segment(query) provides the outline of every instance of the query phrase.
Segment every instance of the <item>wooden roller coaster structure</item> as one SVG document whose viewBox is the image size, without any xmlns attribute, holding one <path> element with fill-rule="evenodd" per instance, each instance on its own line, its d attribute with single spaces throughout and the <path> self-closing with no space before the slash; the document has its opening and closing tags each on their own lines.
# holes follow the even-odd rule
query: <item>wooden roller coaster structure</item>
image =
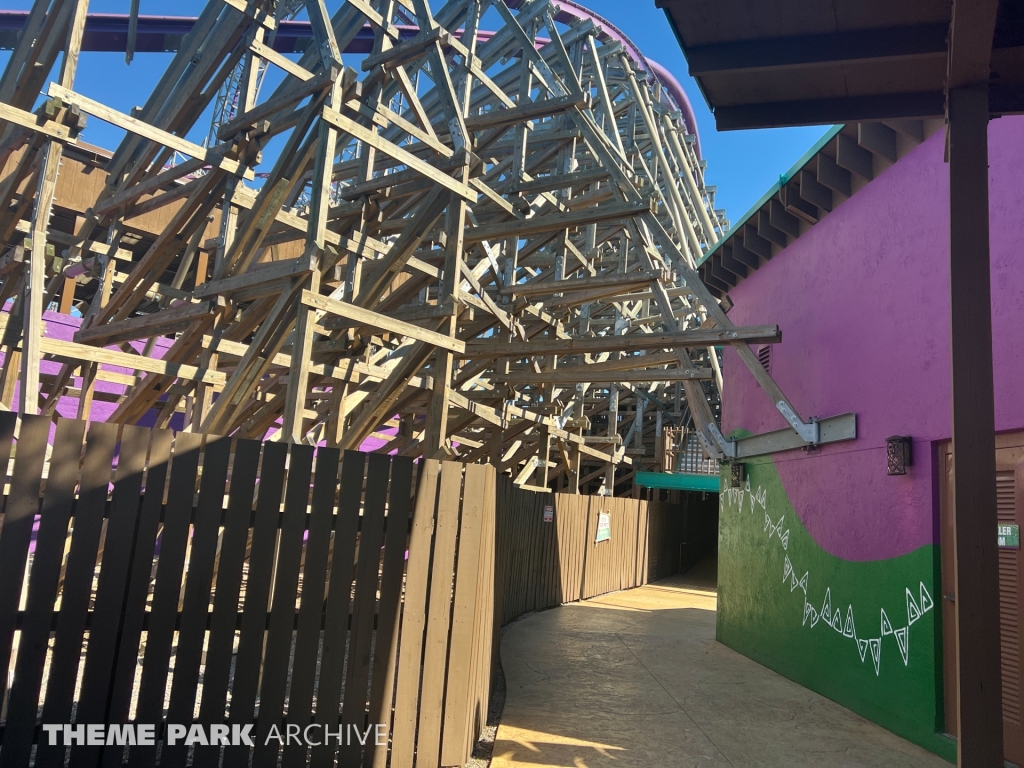
<svg viewBox="0 0 1024 768">
<path fill-rule="evenodd" d="M 146 102 L 128 115 L 74 90 L 87 16 L 86 0 L 37 0 L 0 82 L 0 303 L 12 300 L 4 317 L 0 405 L 29 413 L 71 410 L 84 419 L 100 394 L 115 405 L 108 421 L 176 426 L 187 431 L 365 448 L 408 455 L 493 463 L 522 485 L 608 493 L 630 491 L 635 470 L 659 466 L 655 445 L 662 428 L 693 426 L 711 457 L 735 456 L 717 428 L 721 377 L 717 347 L 732 345 L 803 441 L 817 443 L 817 424 L 801 419 L 747 345 L 778 342 L 777 326 L 733 327 L 723 294 L 701 283 L 694 266 L 729 227 L 705 183 L 695 133 L 649 63 L 594 19 L 569 15 L 548 0 L 451 0 L 433 12 L 425 0 L 345 0 L 331 15 L 322 0 L 305 2 L 313 40 L 297 58 L 274 50 L 274 0 L 210 0 Z M 187 138 L 206 134 L 200 120 L 239 65 L 237 109 L 207 146 Z M 126 134 L 113 153 L 84 144 L 86 119 L 108 122 Z M 82 318 L 73 339 L 59 340 L 44 332 L 51 311 Z M 281 85 L 260 94 L 256 76 L 267 66 L 281 70 Z M 372 30 L 369 54 L 342 54 L 356 36 Z M 97 392 L 102 380 L 121 385 L 117 394 Z M 56 373 L 42 374 L 44 363 L 60 363 Z M 481 30 L 485 14 L 498 28 Z"/>
</svg>

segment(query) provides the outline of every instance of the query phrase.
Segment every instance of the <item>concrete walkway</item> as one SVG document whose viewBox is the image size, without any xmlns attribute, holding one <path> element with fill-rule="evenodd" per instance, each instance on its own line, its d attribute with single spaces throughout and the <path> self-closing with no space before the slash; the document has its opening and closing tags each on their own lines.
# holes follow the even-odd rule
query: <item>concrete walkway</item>
<svg viewBox="0 0 1024 768">
<path fill-rule="evenodd" d="M 716 598 L 713 589 L 692 574 L 533 615 L 511 626 L 503 639 L 501 653 L 507 684 L 507 698 L 493 753 L 492 768 L 545 767 L 683 768 L 691 766 L 861 767 L 948 768 L 948 763 L 714 641 Z"/>
</svg>

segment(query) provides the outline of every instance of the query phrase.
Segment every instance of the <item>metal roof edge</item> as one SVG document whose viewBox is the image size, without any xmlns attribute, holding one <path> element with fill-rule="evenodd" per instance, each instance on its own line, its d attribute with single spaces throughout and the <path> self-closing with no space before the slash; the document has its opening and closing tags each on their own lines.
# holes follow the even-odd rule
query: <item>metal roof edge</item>
<svg viewBox="0 0 1024 768">
<path fill-rule="evenodd" d="M 806 151 L 786 173 L 780 175 L 779 179 L 762 196 L 727 232 L 697 261 L 696 266 L 699 267 L 709 259 L 715 252 L 721 248 L 729 237 L 743 226 L 787 183 L 823 149 L 825 145 L 829 142 L 845 128 L 846 124 L 839 124 L 833 126 Z"/>
</svg>

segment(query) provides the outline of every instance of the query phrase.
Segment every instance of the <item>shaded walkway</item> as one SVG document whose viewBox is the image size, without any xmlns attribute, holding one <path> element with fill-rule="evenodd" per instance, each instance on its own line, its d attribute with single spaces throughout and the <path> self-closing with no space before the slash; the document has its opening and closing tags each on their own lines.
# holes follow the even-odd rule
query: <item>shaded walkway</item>
<svg viewBox="0 0 1024 768">
<path fill-rule="evenodd" d="M 714 641 L 716 600 L 712 582 L 698 569 L 656 584 L 534 614 L 509 628 L 500 650 L 507 682 L 507 699 L 493 754 L 492 768 L 563 766 L 582 768 L 605 766 L 649 768 L 699 766 L 859 766 L 942 767 L 950 764 Z"/>
</svg>

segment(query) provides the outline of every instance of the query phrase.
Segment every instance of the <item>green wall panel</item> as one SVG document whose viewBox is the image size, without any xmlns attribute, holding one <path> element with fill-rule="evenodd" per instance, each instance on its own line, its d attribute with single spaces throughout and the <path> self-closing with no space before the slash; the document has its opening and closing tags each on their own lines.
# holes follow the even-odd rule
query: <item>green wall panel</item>
<svg viewBox="0 0 1024 768">
<path fill-rule="evenodd" d="M 747 481 L 744 489 L 724 489 L 721 494 L 717 631 L 718 641 L 947 759 L 955 759 L 955 743 L 942 734 L 941 615 L 938 547 L 929 544 L 898 558 L 856 563 L 829 555 L 811 537 L 791 505 L 770 458 L 747 462 Z"/>
</svg>

